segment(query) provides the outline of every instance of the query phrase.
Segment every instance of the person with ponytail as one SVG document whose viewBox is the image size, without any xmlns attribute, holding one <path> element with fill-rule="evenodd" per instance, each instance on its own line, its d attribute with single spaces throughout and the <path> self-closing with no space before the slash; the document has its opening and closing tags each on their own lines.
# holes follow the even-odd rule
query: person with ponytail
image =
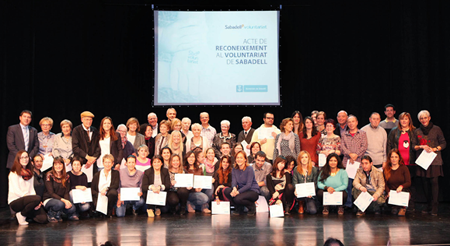
<svg viewBox="0 0 450 246">
<path fill-rule="evenodd" d="M 28 225 L 26 218 L 30 218 L 39 223 L 47 223 L 47 218 L 45 212 L 41 206 L 42 205 L 40 196 L 36 195 L 34 188 L 33 166 L 30 162 L 30 159 L 27 152 L 21 149 L 16 155 L 8 177 L 9 182 L 8 199 L 8 203 L 10 207 L 15 213 L 19 225 Z"/>
</svg>

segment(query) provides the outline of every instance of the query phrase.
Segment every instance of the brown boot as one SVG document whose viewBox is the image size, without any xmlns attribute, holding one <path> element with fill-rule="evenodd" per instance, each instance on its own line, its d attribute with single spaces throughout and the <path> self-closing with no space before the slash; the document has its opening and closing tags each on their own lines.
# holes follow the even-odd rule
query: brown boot
<svg viewBox="0 0 450 246">
<path fill-rule="evenodd" d="M 401 208 L 398 213 L 398 216 L 405 216 L 406 212 L 406 208 Z"/>
<path fill-rule="evenodd" d="M 304 202 L 302 201 L 300 201 L 298 202 L 299 206 L 298 213 L 301 214 L 305 213 L 304 212 Z"/>
</svg>

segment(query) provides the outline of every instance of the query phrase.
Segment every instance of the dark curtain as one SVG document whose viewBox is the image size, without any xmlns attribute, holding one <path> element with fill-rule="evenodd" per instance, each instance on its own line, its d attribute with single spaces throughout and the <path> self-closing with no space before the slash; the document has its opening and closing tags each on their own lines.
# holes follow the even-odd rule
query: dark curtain
<svg viewBox="0 0 450 246">
<path fill-rule="evenodd" d="M 0 130 L 0 159 L 3 163 L 0 169 L 0 204 L 5 206 L 7 194 L 7 171 L 5 167 L 7 157 L 6 134 L 8 125 L 17 124 L 20 111 L 27 108 L 33 111 L 33 126 L 40 130 L 38 123 L 42 117 L 49 116 L 55 121 L 52 132 L 60 132 L 59 121 L 70 118 L 74 125 L 80 124 L 80 112 L 90 110 L 96 115 L 93 126 L 97 126 L 105 115 L 112 117 L 115 126 L 134 116 L 144 123 L 149 112 L 157 113 L 160 120 L 164 119 L 167 107 L 153 107 L 153 21 L 152 4 L 161 9 L 233 10 L 274 9 L 282 5 L 280 29 L 280 73 L 282 107 L 226 106 L 208 106 L 176 107 L 180 118 L 187 116 L 199 123 L 199 112 L 210 111 L 211 124 L 219 130 L 221 119 L 231 120 L 231 131 L 237 134 L 241 129 L 240 119 L 246 115 L 252 116 L 255 129 L 261 125 L 264 111 L 274 112 L 276 125 L 295 110 L 300 110 L 305 116 L 315 109 L 325 111 L 330 118 L 335 118 L 338 111 L 343 109 L 359 118 L 359 127 L 365 126 L 372 111 L 380 112 L 383 118 L 384 104 L 391 103 L 396 106 L 397 115 L 405 111 L 415 116 L 421 109 L 429 109 L 433 122 L 443 129 L 445 135 L 450 140 L 449 117 L 445 112 L 450 106 L 448 98 L 450 74 L 450 1 L 283 1 L 271 6 L 263 1 L 257 5 L 235 6 L 205 6 L 167 1 L 162 5 L 141 0 L 121 1 L 101 1 L 97 0 L 67 1 L 30 0 L 16 1 L 0 1 L 1 24 L 0 43 L 1 113 Z M 450 188 L 450 180 L 446 177 L 440 180 L 442 191 Z M 444 164 L 449 162 L 449 150 L 443 150 Z M 442 200 L 450 200 L 450 194 L 442 192 Z M 448 177 L 450 169 L 444 166 L 444 172 Z M 419 126 L 418 119 L 414 117 L 414 126 Z"/>
</svg>

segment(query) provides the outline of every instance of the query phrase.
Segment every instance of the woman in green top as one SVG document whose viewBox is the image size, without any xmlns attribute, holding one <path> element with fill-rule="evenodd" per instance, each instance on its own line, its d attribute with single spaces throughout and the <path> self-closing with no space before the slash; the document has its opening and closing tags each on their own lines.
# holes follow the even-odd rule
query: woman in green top
<svg viewBox="0 0 450 246">
<path fill-rule="evenodd" d="M 327 156 L 327 160 L 325 166 L 321 170 L 317 183 L 318 189 L 317 195 L 320 201 L 323 201 L 323 193 L 327 192 L 331 194 L 335 192 L 342 192 L 343 196 L 343 201 L 347 201 L 347 193 L 346 191 L 348 183 L 348 177 L 347 173 L 344 169 L 342 162 L 339 157 L 336 153 L 332 153 Z M 330 212 L 328 206 L 324 206 L 323 210 L 323 214 L 326 215 Z M 339 206 L 338 214 L 340 215 L 344 214 L 344 206 Z"/>
<path fill-rule="evenodd" d="M 317 184 L 318 170 L 314 165 L 314 163 L 312 162 L 310 154 L 306 151 L 302 150 L 298 156 L 298 166 L 294 169 L 293 180 L 293 185 L 304 183 L 314 183 L 315 188 L 317 188 Z M 317 214 L 317 209 L 315 197 L 311 196 L 306 197 L 298 198 L 299 207 L 298 211 L 300 215 L 304 213 L 304 205 L 306 205 L 306 211 L 311 214 Z M 295 194 L 297 198 L 297 191 L 296 189 Z"/>
</svg>

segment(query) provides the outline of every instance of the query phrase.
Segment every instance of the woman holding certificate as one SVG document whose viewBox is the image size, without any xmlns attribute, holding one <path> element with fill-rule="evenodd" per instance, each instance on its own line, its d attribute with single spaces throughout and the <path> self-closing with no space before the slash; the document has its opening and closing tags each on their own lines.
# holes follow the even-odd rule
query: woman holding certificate
<svg viewBox="0 0 450 246">
<path fill-rule="evenodd" d="M 259 197 L 260 189 L 255 179 L 254 169 L 249 165 L 247 161 L 247 157 L 244 151 L 238 152 L 235 157 L 235 166 L 232 171 L 232 184 L 231 188 L 227 188 L 224 193 L 226 197 L 234 204 L 236 209 L 234 214 L 238 215 L 244 213 L 243 208 L 244 206 L 248 208 L 248 215 L 253 216 L 256 214 L 256 207 L 255 203 Z"/>
<path fill-rule="evenodd" d="M 46 190 L 43 196 L 43 202 L 45 209 L 49 212 L 47 213 L 49 222 L 62 222 L 61 213 L 64 212 L 68 216 L 69 220 L 80 220 L 76 214 L 76 209 L 70 201 L 70 197 L 69 193 L 70 189 L 70 184 L 69 175 L 66 174 L 64 159 L 61 157 L 56 157 L 53 162 L 53 166 L 51 170 L 47 173 L 45 182 Z"/>
<path fill-rule="evenodd" d="M 26 218 L 28 217 L 39 223 L 46 223 L 47 221 L 46 215 L 41 206 L 42 205 L 40 196 L 36 195 L 34 188 L 33 169 L 30 159 L 26 151 L 21 150 L 16 154 L 14 162 L 8 177 L 9 182 L 8 199 L 8 203 L 10 207 L 15 213 L 19 225 L 28 225 Z"/>
<path fill-rule="evenodd" d="M 387 157 L 387 161 L 385 166 L 383 170 L 384 180 L 385 178 L 385 184 L 386 198 L 389 198 L 391 190 L 399 193 L 403 191 L 408 192 L 411 185 L 411 181 L 410 174 L 408 169 L 405 165 L 398 149 L 392 149 L 389 153 Z M 406 207 L 393 206 L 391 212 L 393 214 L 398 214 L 398 216 L 405 216 L 406 212 Z"/>
<path fill-rule="evenodd" d="M 282 155 L 285 157 L 290 156 L 297 157 L 300 151 L 300 141 L 298 135 L 293 132 L 293 128 L 294 124 L 292 118 L 285 118 L 280 125 L 280 129 L 281 133 L 276 136 L 273 157 L 274 161 L 278 155 Z"/>
<path fill-rule="evenodd" d="M 128 167 L 124 169 L 120 169 L 120 181 L 118 198 L 116 208 L 116 213 L 117 217 L 124 217 L 126 213 L 127 204 L 128 205 L 132 206 L 133 215 L 138 215 L 138 209 L 145 205 L 145 201 L 143 195 L 141 186 L 143 178 L 143 172 L 136 169 L 136 158 L 133 154 L 127 157 L 126 166 Z M 132 196 L 136 199 L 125 198 L 125 196 Z M 133 189 L 126 189 L 128 188 L 135 188 Z M 141 145 L 145 147 L 147 145 Z"/>
<path fill-rule="evenodd" d="M 269 189 L 271 196 L 272 196 L 268 204 L 272 205 L 282 203 L 284 209 L 285 215 L 289 215 L 289 213 L 293 206 L 294 192 L 294 187 L 292 184 L 292 177 L 289 173 L 285 172 L 286 166 L 286 159 L 282 156 L 278 156 L 274 161 L 273 167 L 273 171 L 266 176 L 267 188 Z"/>
<path fill-rule="evenodd" d="M 163 159 L 160 155 L 155 155 L 152 160 L 152 167 L 144 172 L 142 183 L 142 191 L 144 194 L 145 201 L 147 198 L 148 192 L 152 192 L 158 194 L 162 191 L 166 192 L 170 189 L 171 185 L 169 172 L 167 168 L 163 168 Z M 164 206 L 152 205 L 148 205 L 147 213 L 150 218 L 161 215 L 162 212 L 167 212 L 168 208 L 167 203 L 167 195 L 166 198 L 166 205 Z"/>
<path fill-rule="evenodd" d="M 231 187 L 232 174 L 231 159 L 229 156 L 222 156 L 220 159 L 219 169 L 215 172 L 214 177 L 214 192 L 215 200 L 227 201 L 228 200 L 225 196 L 224 193 L 225 189 Z"/>
<path fill-rule="evenodd" d="M 188 199 L 187 205 L 187 209 L 189 213 L 194 213 L 196 209 L 200 209 L 204 213 L 212 213 L 209 209 L 209 205 L 210 197 L 206 194 L 202 192 L 202 188 L 186 187 L 190 192 Z M 191 151 L 186 154 L 185 162 L 185 173 L 190 173 L 194 175 L 194 176 L 199 175 L 203 175 L 202 169 L 198 166 L 197 159 L 199 152 L 195 153 Z"/>
<path fill-rule="evenodd" d="M 417 168 L 417 175 L 423 179 L 424 188 L 428 203 L 428 208 L 421 212 L 426 213 L 431 212 L 431 215 L 436 216 L 438 211 L 438 201 L 439 187 L 438 182 L 439 176 L 443 176 L 443 168 L 442 170 L 443 161 L 441 151 L 446 148 L 446 142 L 442 130 L 431 122 L 431 118 L 430 114 L 426 109 L 419 112 L 418 116 L 421 126 L 415 131 L 419 142 L 415 149 L 418 151 L 418 156 L 425 150 L 428 154 L 433 152 L 437 155 L 432 161 L 427 170 L 420 167 Z"/>
<path fill-rule="evenodd" d="M 84 191 L 87 189 L 88 185 L 87 175 L 85 174 L 81 171 L 82 167 L 82 159 L 78 157 L 74 157 L 72 161 L 72 170 L 68 172 L 70 184 L 70 187 L 71 191 L 69 192 L 72 204 L 73 202 L 73 194 L 72 190 L 76 189 Z M 79 217 L 80 213 L 80 212 L 84 212 L 89 210 L 90 208 L 90 203 L 88 202 L 83 202 L 81 203 L 74 204 L 74 205 L 76 209 L 75 215 Z"/>
<path fill-rule="evenodd" d="M 318 195 L 319 201 L 324 201 L 324 193 L 327 192 L 331 195 L 335 192 L 342 192 L 342 199 L 341 204 L 347 200 L 347 194 L 346 190 L 348 185 L 348 177 L 347 173 L 344 169 L 342 162 L 338 155 L 336 153 L 332 153 L 327 156 L 326 163 L 322 169 L 319 175 L 317 184 L 318 188 L 317 197 Z M 341 205 L 339 205 L 338 214 L 340 215 L 344 215 L 344 207 Z M 322 212 L 325 215 L 329 214 L 329 206 L 325 205 Z"/>
<path fill-rule="evenodd" d="M 180 187 L 175 187 L 176 183 L 175 178 L 175 174 L 185 174 L 182 165 L 182 159 L 179 155 L 175 154 L 171 156 L 169 166 L 169 171 L 171 186 L 169 191 L 167 195 L 167 201 L 173 213 L 176 213 L 176 209 L 179 203 L 180 205 L 180 215 L 184 215 L 186 212 L 186 207 L 187 201 L 189 194 L 188 188 Z"/>
<path fill-rule="evenodd" d="M 119 171 L 111 170 L 114 163 L 114 158 L 111 154 L 107 154 L 102 158 L 104 169 L 94 174 L 93 179 L 91 185 L 91 189 L 94 208 L 99 209 L 97 208 L 98 200 L 99 196 L 105 197 L 107 198 L 107 208 L 106 215 L 112 218 L 112 212 L 117 203 L 118 195 L 118 190 L 120 182 L 120 176 Z"/>
<path fill-rule="evenodd" d="M 308 152 L 303 150 L 300 153 L 298 157 L 298 166 L 294 169 L 293 180 L 294 185 L 306 183 L 313 183 L 315 188 L 317 185 L 318 169 L 314 165 Z M 298 202 L 299 206 L 298 213 L 303 214 L 305 210 L 304 207 L 306 204 L 306 212 L 310 214 L 317 214 L 317 209 L 316 202 L 313 196 L 304 197 L 298 198 Z M 297 198 L 298 194 L 296 189 L 294 194 Z"/>
</svg>

